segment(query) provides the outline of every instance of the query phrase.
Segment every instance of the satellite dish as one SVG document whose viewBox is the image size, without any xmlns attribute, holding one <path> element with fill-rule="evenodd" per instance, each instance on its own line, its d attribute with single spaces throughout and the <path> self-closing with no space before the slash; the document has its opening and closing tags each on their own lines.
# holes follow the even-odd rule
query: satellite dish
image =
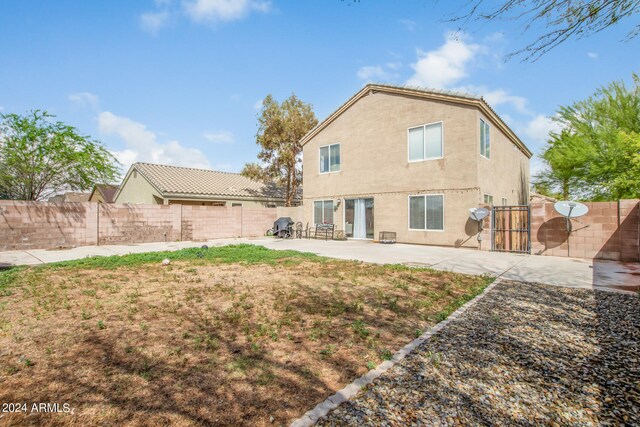
<svg viewBox="0 0 640 427">
<path fill-rule="evenodd" d="M 589 210 L 587 206 L 583 204 L 578 202 L 568 201 L 559 201 L 554 204 L 554 209 L 561 215 L 566 218 L 566 224 L 567 230 L 570 234 L 572 231 L 572 227 L 571 218 L 575 218 L 583 216 L 587 214 Z"/>
<path fill-rule="evenodd" d="M 477 239 L 480 245 L 481 245 L 482 238 L 481 233 L 483 229 L 483 225 L 482 220 L 489 215 L 489 210 L 485 208 L 469 208 L 469 218 L 474 221 L 478 222 L 478 230 Z"/>
<path fill-rule="evenodd" d="M 488 209 L 484 208 L 470 208 L 469 211 L 469 218 L 475 221 L 481 221 L 489 215 L 489 213 Z"/>
<path fill-rule="evenodd" d="M 554 204 L 554 209 L 561 215 L 568 218 L 574 218 L 586 215 L 589 210 L 587 206 L 583 204 L 578 202 L 566 201 L 559 201 Z"/>
</svg>

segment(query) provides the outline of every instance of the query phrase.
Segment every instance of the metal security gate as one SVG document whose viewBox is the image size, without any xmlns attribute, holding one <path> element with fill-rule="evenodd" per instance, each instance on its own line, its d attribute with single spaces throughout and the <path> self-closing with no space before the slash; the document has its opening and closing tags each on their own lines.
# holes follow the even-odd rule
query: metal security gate
<svg viewBox="0 0 640 427">
<path fill-rule="evenodd" d="M 525 205 L 519 205 L 515 206 L 494 206 L 492 210 L 492 250 L 502 252 L 525 253 L 529 254 L 531 249 L 530 232 L 530 213 L 529 206 Z"/>
</svg>

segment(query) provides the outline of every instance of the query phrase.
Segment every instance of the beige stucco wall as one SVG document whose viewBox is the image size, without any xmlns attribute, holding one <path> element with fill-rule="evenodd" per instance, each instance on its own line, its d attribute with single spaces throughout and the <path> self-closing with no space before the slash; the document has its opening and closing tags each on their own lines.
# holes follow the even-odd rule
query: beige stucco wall
<svg viewBox="0 0 640 427">
<path fill-rule="evenodd" d="M 95 191 L 89 200 L 90 202 L 99 203 L 106 203 L 106 202 L 99 191 Z"/>
<path fill-rule="evenodd" d="M 325 199 L 343 200 L 334 213 L 334 221 L 339 229 L 344 229 L 343 211 L 345 198 L 374 197 L 374 235 L 377 240 L 380 231 L 395 231 L 400 242 L 458 246 L 476 246 L 474 225 L 468 222 L 468 209 L 477 206 L 481 200 L 483 187 L 498 194 L 509 194 L 519 188 L 520 165 L 526 164 L 527 188 L 528 184 L 528 159 L 520 150 L 514 151 L 496 126 L 491 125 L 492 159 L 480 166 L 479 131 L 479 112 L 475 107 L 432 101 L 382 93 L 374 93 L 364 97 L 347 110 L 307 143 L 303 147 L 304 175 L 304 221 L 313 222 L 313 201 Z M 415 194 L 444 194 L 444 231 L 414 231 L 408 229 L 408 196 Z M 443 159 L 408 162 L 407 128 L 443 121 Z M 324 174 L 319 174 L 319 146 L 341 143 L 341 171 Z M 516 177 L 514 165 L 501 165 L 504 160 L 519 166 Z"/>
<path fill-rule="evenodd" d="M 160 199 L 162 199 L 159 192 L 140 174 L 132 171 L 125 179 L 121 186 L 118 196 L 114 202 L 117 203 L 153 204 L 159 204 L 157 199 L 153 197 L 155 196 Z"/>
<path fill-rule="evenodd" d="M 217 198 L 215 199 L 205 199 L 201 200 L 197 199 L 170 199 L 167 204 L 179 204 L 196 206 L 199 205 L 209 206 L 220 203 L 225 203 L 225 207 L 233 207 L 234 204 L 240 204 L 244 208 L 257 208 L 272 207 L 283 206 L 284 202 L 266 202 L 241 199 L 242 200 L 233 199 Z"/>
<path fill-rule="evenodd" d="M 498 128 L 489 122 L 490 126 L 491 153 L 489 159 L 480 155 L 480 143 L 476 144 L 478 164 L 478 181 L 480 188 L 480 196 L 479 203 L 484 203 L 483 197 L 484 193 L 493 195 L 494 205 L 502 205 L 502 198 L 507 198 L 507 205 L 529 204 L 530 161 Z M 480 131 L 480 118 L 488 122 L 488 119 L 478 111 L 476 123 L 478 136 Z"/>
</svg>

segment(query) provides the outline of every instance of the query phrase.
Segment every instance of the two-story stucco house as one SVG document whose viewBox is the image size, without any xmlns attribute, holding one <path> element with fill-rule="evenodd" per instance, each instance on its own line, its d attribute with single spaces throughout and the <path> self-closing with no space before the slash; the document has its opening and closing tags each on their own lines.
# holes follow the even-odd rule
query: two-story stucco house
<svg viewBox="0 0 640 427">
<path fill-rule="evenodd" d="M 303 152 L 304 217 L 311 223 L 333 223 L 350 238 L 377 239 L 381 231 L 394 231 L 398 242 L 475 247 L 477 226 L 468 219 L 470 208 L 483 204 L 507 205 L 528 204 L 529 162 L 532 153 L 481 97 L 404 87 L 371 84 L 366 86 L 305 136 L 302 140 Z"/>
</svg>

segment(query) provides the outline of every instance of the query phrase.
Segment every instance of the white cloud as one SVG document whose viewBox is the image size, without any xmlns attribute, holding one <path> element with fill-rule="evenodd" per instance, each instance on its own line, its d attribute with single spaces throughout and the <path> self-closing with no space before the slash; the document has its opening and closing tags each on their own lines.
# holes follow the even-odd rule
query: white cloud
<svg viewBox="0 0 640 427">
<path fill-rule="evenodd" d="M 141 28 L 151 34 L 155 34 L 163 28 L 176 17 L 185 17 L 194 22 L 199 23 L 212 23 L 236 21 L 244 18 L 253 12 L 265 13 L 271 10 L 271 2 L 268 0 L 182 0 L 179 2 L 172 0 L 155 0 L 155 10 L 145 12 L 139 16 Z"/>
<path fill-rule="evenodd" d="M 369 82 L 378 81 L 388 81 L 397 79 L 399 76 L 397 72 L 402 66 L 402 64 L 398 62 L 390 62 L 383 65 L 364 66 L 357 70 L 357 77 L 362 80 Z"/>
<path fill-rule="evenodd" d="M 532 178 L 536 176 L 542 172 L 546 169 L 547 169 L 547 166 L 542 159 L 538 156 L 534 156 L 531 158 L 530 163 L 530 175 Z"/>
<path fill-rule="evenodd" d="M 124 141 L 127 149 L 113 152 L 114 156 L 122 163 L 126 169 L 134 162 L 141 161 L 156 163 L 195 167 L 200 168 L 209 168 L 210 164 L 202 152 L 195 148 L 185 147 L 175 140 L 164 143 L 159 143 L 157 134 L 147 129 L 145 125 L 125 117 L 118 116 L 107 111 L 100 113 L 98 120 L 100 133 L 107 135 L 116 135 Z"/>
<path fill-rule="evenodd" d="M 489 43 L 494 43 L 503 42 L 504 40 L 504 33 L 499 31 L 490 34 L 484 37 L 484 42 Z"/>
<path fill-rule="evenodd" d="M 416 22 L 412 20 L 408 19 L 400 19 L 398 22 L 404 26 L 408 31 L 414 31 L 416 27 Z"/>
<path fill-rule="evenodd" d="M 72 102 L 82 106 L 87 106 L 92 108 L 97 109 L 99 104 L 99 100 L 98 96 L 89 92 L 79 92 L 68 95 L 68 99 Z"/>
<path fill-rule="evenodd" d="M 407 81 L 407 85 L 419 86 L 423 86 L 431 88 L 447 88 L 467 77 L 468 73 L 467 68 L 470 62 L 481 50 L 481 46 L 476 44 L 467 43 L 463 34 L 456 37 L 450 34 L 446 39 L 445 44 L 434 50 L 426 52 L 419 50 L 417 52 L 418 58 L 417 62 L 411 65 L 415 72 L 413 76 Z"/>
<path fill-rule="evenodd" d="M 521 96 L 513 95 L 509 94 L 506 90 L 502 89 L 497 89 L 495 90 L 485 91 L 481 94 L 487 102 L 493 107 L 505 104 L 511 105 L 519 112 L 524 113 L 528 113 L 527 104 L 527 99 Z"/>
<path fill-rule="evenodd" d="M 260 99 L 255 102 L 253 107 L 257 110 L 261 110 L 263 105 L 263 100 Z"/>
<path fill-rule="evenodd" d="M 222 131 L 220 132 L 207 132 L 203 134 L 203 138 L 215 144 L 234 144 L 234 136 L 232 132 L 226 131 Z"/>
<path fill-rule="evenodd" d="M 169 10 L 162 10 L 160 11 L 149 12 L 143 13 L 140 17 L 140 24 L 143 29 L 144 30 L 152 34 L 155 34 L 168 23 L 170 16 Z"/>
<path fill-rule="evenodd" d="M 560 125 L 550 117 L 542 115 L 536 115 L 533 119 L 528 122 L 524 129 L 524 134 L 534 142 L 537 144 L 541 144 L 547 141 L 550 132 L 558 133 L 561 129 Z"/>
<path fill-rule="evenodd" d="M 466 85 L 468 86 L 463 86 L 453 89 L 455 90 L 481 96 L 485 99 L 490 106 L 495 107 L 507 105 L 512 107 L 519 113 L 530 115 L 533 114 L 528 108 L 528 100 L 524 97 L 510 94 L 507 90 L 499 88 L 497 89 L 490 89 L 484 86 Z"/>
<path fill-rule="evenodd" d="M 387 74 L 384 69 L 380 66 L 363 66 L 357 71 L 357 75 L 359 79 L 368 81 L 373 79 L 376 80 L 382 80 L 386 78 Z"/>
<path fill-rule="evenodd" d="M 593 52 L 588 52 L 587 55 L 590 59 L 594 60 L 598 59 L 598 54 Z"/>
<path fill-rule="evenodd" d="M 190 0 L 183 3 L 185 11 L 190 18 L 196 22 L 227 22 L 241 19 L 255 11 L 265 13 L 269 11 L 271 7 L 270 1 L 252 0 Z"/>
</svg>

